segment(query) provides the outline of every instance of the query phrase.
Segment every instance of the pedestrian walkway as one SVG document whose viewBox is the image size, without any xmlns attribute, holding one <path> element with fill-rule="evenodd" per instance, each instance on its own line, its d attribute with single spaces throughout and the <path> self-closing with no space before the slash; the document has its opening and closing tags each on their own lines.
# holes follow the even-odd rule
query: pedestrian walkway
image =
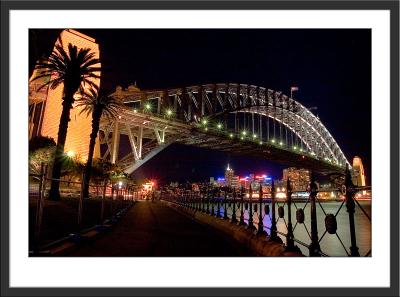
<svg viewBox="0 0 400 297">
<path fill-rule="evenodd" d="M 193 257 L 200 256 L 213 257 L 236 256 L 253 256 L 250 252 L 238 246 L 232 241 L 216 231 L 193 220 L 160 202 L 140 201 L 134 205 L 112 231 L 106 234 L 93 242 L 87 243 L 67 256 L 103 256 L 114 257 L 123 256 L 138 257 L 155 256 L 166 257 L 170 256 L 175 257 Z"/>
</svg>

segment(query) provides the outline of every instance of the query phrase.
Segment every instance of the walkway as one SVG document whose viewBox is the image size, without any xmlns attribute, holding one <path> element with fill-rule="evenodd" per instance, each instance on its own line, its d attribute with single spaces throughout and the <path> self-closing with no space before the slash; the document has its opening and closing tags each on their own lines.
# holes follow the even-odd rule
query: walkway
<svg viewBox="0 0 400 297">
<path fill-rule="evenodd" d="M 159 202 L 141 201 L 132 207 L 121 221 L 116 226 L 112 232 L 106 234 L 93 242 L 85 244 L 68 256 L 107 256 L 111 257 L 124 256 L 155 256 L 166 257 L 171 256 L 176 257 L 183 256 L 187 257 L 202 256 L 210 257 L 239 256 L 252 256 L 250 252 L 239 247 L 216 231 L 200 224 L 180 213 Z"/>
</svg>

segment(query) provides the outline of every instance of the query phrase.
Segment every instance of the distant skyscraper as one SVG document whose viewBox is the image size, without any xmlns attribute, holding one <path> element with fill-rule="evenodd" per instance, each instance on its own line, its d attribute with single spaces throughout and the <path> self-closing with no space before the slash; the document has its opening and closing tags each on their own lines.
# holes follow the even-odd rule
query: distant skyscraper
<svg viewBox="0 0 400 297">
<path fill-rule="evenodd" d="M 366 184 L 366 179 L 362 162 L 361 158 L 357 156 L 356 155 L 353 159 L 353 165 L 352 180 L 354 185 L 359 186 L 365 186 Z"/>
<path fill-rule="evenodd" d="M 232 186 L 232 182 L 234 177 L 234 173 L 233 169 L 230 168 L 229 163 L 228 166 L 225 172 L 225 181 L 227 186 Z"/>
</svg>

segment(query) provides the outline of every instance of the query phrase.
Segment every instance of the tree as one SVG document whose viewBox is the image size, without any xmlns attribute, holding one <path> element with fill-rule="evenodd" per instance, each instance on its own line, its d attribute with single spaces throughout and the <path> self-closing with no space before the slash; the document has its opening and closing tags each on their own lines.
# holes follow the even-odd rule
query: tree
<svg viewBox="0 0 400 297">
<path fill-rule="evenodd" d="M 38 73 L 34 80 L 44 77 L 51 77 L 42 87 L 49 85 L 52 90 L 63 84 L 62 112 L 60 119 L 55 157 L 52 172 L 52 178 L 51 188 L 49 194 L 49 199 L 56 200 L 60 200 L 59 185 L 59 180 L 61 173 L 62 162 L 69 121 L 70 121 L 70 111 L 75 100 L 74 96 L 78 91 L 83 92 L 86 85 L 93 87 L 96 86 L 95 79 L 100 78 L 99 74 L 101 69 L 99 59 L 95 58 L 95 53 L 88 48 L 80 49 L 71 44 L 68 44 L 68 51 L 65 50 L 60 39 L 50 55 L 47 61 L 40 62 L 36 66 Z"/>
<path fill-rule="evenodd" d="M 77 101 L 77 105 L 82 107 L 81 113 L 85 113 L 89 116 L 91 113 L 92 117 L 92 129 L 90 137 L 88 156 L 87 162 L 85 167 L 84 178 L 83 197 L 88 199 L 89 195 L 89 184 L 91 176 L 92 170 L 92 163 L 94 151 L 95 143 L 99 129 L 100 121 L 103 116 L 109 120 L 113 118 L 117 115 L 119 109 L 122 105 L 121 101 L 111 96 L 107 95 L 97 88 L 91 88 L 82 94 L 82 98 Z"/>
</svg>

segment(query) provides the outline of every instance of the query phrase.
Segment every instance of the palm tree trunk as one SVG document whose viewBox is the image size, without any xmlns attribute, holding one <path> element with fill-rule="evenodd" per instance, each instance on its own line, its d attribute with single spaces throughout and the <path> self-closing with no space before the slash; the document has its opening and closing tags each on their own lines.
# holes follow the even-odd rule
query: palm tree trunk
<svg viewBox="0 0 400 297">
<path fill-rule="evenodd" d="M 89 185 L 91 176 L 92 166 L 92 162 L 94 153 L 95 143 L 99 129 L 100 120 L 101 116 L 101 111 L 95 110 L 94 109 L 92 116 L 92 131 L 90 135 L 90 139 L 88 157 L 86 165 L 84 171 L 84 178 L 83 197 L 85 198 L 89 198 Z"/>
<path fill-rule="evenodd" d="M 60 200 L 60 196 L 59 187 L 60 183 L 59 181 L 61 174 L 63 154 L 64 154 L 64 148 L 67 136 L 68 126 L 70 119 L 70 111 L 72 107 L 73 99 L 73 92 L 66 92 L 65 97 L 62 103 L 63 107 L 60 119 L 56 150 L 55 155 L 54 163 L 52 171 L 52 176 L 51 187 L 49 193 L 49 200 Z"/>
</svg>

